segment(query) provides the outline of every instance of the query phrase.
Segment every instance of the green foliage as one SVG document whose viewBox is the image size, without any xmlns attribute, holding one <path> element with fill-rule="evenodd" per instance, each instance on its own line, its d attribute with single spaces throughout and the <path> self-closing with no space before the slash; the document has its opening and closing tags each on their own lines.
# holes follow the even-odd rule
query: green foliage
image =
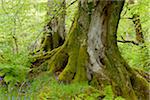
<svg viewBox="0 0 150 100">
<path fill-rule="evenodd" d="M 3 77 L 4 79 L 4 81 L 8 86 L 9 91 L 14 85 L 17 85 L 17 83 L 20 83 L 25 81 L 27 76 L 27 72 L 28 73 L 30 69 L 29 68 L 30 64 L 30 60 L 26 54 L 24 53 L 14 54 L 10 52 L 5 51 L 8 52 L 6 53 L 4 52 L 3 56 L 4 58 L 3 62 L 0 62 L 0 77 Z"/>
<path fill-rule="evenodd" d="M 77 3 L 77 2 L 73 4 L 75 5 L 70 6 L 66 11 L 66 15 L 67 19 L 66 17 L 66 23 L 65 21 L 66 25 L 66 31 L 68 32 L 71 26 L 73 19 L 74 21 L 74 16 L 76 12 L 78 7 L 77 8 Z M 67 6 L 71 4 L 71 2 L 75 1 L 74 0 L 70 0 L 68 1 L 67 2 Z"/>
<path fill-rule="evenodd" d="M 122 41 L 125 40 L 132 41 L 136 42 L 136 36 L 135 27 L 131 19 L 128 18 L 132 18 L 133 14 L 137 14 L 140 15 L 140 19 L 142 28 L 142 32 L 144 36 L 144 44 L 142 44 L 138 45 L 138 46 L 131 43 L 118 43 L 118 45 L 122 55 L 131 67 L 141 69 L 145 71 L 150 71 L 150 53 L 150 40 L 149 42 L 150 36 L 150 32 L 149 28 L 150 24 L 150 18 L 148 14 L 147 14 L 149 11 L 149 0 L 136 0 L 138 1 L 134 3 L 136 4 L 128 4 L 126 1 L 124 8 L 122 12 L 121 17 L 118 28 L 117 39 Z M 123 36 L 123 39 L 122 38 Z"/>
<path fill-rule="evenodd" d="M 27 75 L 30 69 L 29 68 L 31 65 L 31 60 L 28 54 L 33 49 L 34 49 L 37 44 L 33 43 L 41 32 L 42 29 L 45 23 L 43 23 L 44 19 L 43 15 L 46 14 L 45 8 L 46 10 L 46 5 L 47 1 L 37 1 L 37 2 L 30 0 L 13 0 L 13 2 L 10 2 L 10 0 L 2 0 L 2 2 L 0 2 L 0 14 L 3 16 L 0 16 L 0 77 L 3 77 L 3 84 L 7 84 L 8 90 L 10 90 L 13 88 L 15 88 L 14 85 L 19 85 L 27 79 Z"/>
<path fill-rule="evenodd" d="M 125 99 L 119 96 L 120 97 L 115 98 L 115 100 L 125 100 Z"/>
<path fill-rule="evenodd" d="M 11 97 L 18 98 L 28 98 L 32 100 L 45 100 L 49 99 L 56 100 L 82 100 L 83 98 L 87 100 L 96 100 L 101 94 L 98 90 L 88 85 L 87 82 L 81 83 L 76 83 L 68 84 L 60 83 L 55 79 L 53 78 L 51 74 L 47 73 L 42 73 L 35 79 L 31 81 L 28 85 L 28 86 L 21 87 L 13 89 L 11 92 L 7 91 L 6 87 L 4 87 L 0 88 L 0 97 L 3 98 L 9 98 L 7 97 L 13 98 Z M 7 92 L 7 96 L 5 95 Z"/>
<path fill-rule="evenodd" d="M 119 46 L 120 52 L 121 50 L 122 55 L 131 67 L 144 70 L 146 71 L 150 71 L 150 67 L 149 62 L 150 62 L 150 58 L 149 58 L 150 56 L 148 52 L 148 47 L 142 48 L 139 46 L 135 46 L 131 44 L 118 44 Z"/>
<path fill-rule="evenodd" d="M 120 96 L 116 97 L 115 98 L 112 90 L 111 85 L 107 85 L 109 86 L 106 86 L 104 90 L 105 94 L 105 96 L 103 100 L 126 100 L 124 98 Z"/>
<path fill-rule="evenodd" d="M 45 20 L 44 22 L 45 17 L 44 16 L 46 13 L 45 8 L 46 10 L 46 2 L 48 1 L 35 1 L 37 2 L 30 0 L 13 0 L 13 2 L 9 2 L 9 0 L 1 0 L 4 1 L 0 3 L 1 7 L 0 12 L 1 16 L 0 17 L 0 48 L 5 48 L 9 47 L 10 48 L 14 48 L 15 46 L 14 39 L 13 37 L 17 38 L 16 39 L 19 51 L 26 49 L 30 50 L 32 48 L 33 50 L 34 46 L 35 39 L 38 38 L 40 33 L 41 33 L 42 29 L 45 24 Z M 30 45 L 33 44 L 33 45 L 31 48 Z M 8 52 L 12 52 L 12 49 L 11 51 Z M 4 47 L 1 47 L 2 46 Z"/>
<path fill-rule="evenodd" d="M 113 100 L 114 95 L 112 90 L 111 86 L 107 86 L 105 87 L 105 91 L 104 91 L 106 96 L 105 96 L 104 100 Z"/>
<path fill-rule="evenodd" d="M 84 91 L 85 88 L 89 88 L 88 87 L 87 83 L 79 83 L 69 84 L 71 85 L 67 84 L 60 83 L 55 79 L 54 79 L 48 74 L 45 74 L 41 75 L 36 79 L 32 82 L 30 90 L 27 91 L 31 91 L 35 94 L 32 95 L 38 94 L 38 98 L 44 99 L 49 98 L 53 99 L 54 100 L 63 99 L 67 99 L 71 98 L 76 95 Z"/>
</svg>

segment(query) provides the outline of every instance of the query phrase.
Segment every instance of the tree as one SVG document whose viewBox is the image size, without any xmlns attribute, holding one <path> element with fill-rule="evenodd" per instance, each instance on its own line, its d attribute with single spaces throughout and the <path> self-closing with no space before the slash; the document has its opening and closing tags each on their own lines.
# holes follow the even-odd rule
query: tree
<svg viewBox="0 0 150 100">
<path fill-rule="evenodd" d="M 58 8 L 62 8 L 61 15 L 59 16 L 54 16 L 53 18 L 52 13 L 53 11 L 54 13 L 53 9 L 54 11 L 53 7 L 55 3 L 54 2 L 56 1 L 48 1 L 48 5 L 49 11 L 47 12 L 47 16 L 51 18 L 51 19 L 48 23 L 44 28 L 45 32 L 43 38 L 41 42 L 42 46 L 41 44 L 41 49 L 45 51 L 48 51 L 58 47 L 59 46 L 63 44 L 65 37 L 65 0 L 62 0 L 58 6 L 57 4 Z"/>
<path fill-rule="evenodd" d="M 111 85 L 114 93 L 117 96 L 122 96 L 128 100 L 135 100 L 139 99 L 146 100 L 148 99 L 148 81 L 144 77 L 144 73 L 133 69 L 129 67 L 129 66 L 121 56 L 118 49 L 116 35 L 121 12 L 124 4 L 124 0 L 120 0 L 116 1 L 112 0 L 79 0 L 78 9 L 75 15 L 75 17 L 67 37 L 63 45 L 48 52 L 43 55 L 39 55 L 35 56 L 36 60 L 32 63 L 35 66 L 39 65 L 46 61 L 47 61 L 51 72 L 57 76 L 59 81 L 68 82 L 73 82 L 90 81 L 90 84 L 95 86 L 100 90 L 104 88 L 107 85 Z"/>
</svg>

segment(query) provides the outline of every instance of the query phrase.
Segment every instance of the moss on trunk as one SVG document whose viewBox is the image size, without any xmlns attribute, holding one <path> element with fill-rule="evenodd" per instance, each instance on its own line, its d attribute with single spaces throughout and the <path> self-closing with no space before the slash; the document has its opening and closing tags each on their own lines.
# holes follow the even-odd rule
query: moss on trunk
<svg viewBox="0 0 150 100">
<path fill-rule="evenodd" d="M 58 79 L 61 81 L 67 82 L 76 81 L 86 81 L 87 79 L 86 74 L 86 70 L 88 58 L 88 55 L 86 50 L 87 46 L 86 45 L 86 41 L 84 37 L 85 34 L 83 34 L 81 29 L 77 22 L 78 17 L 77 17 L 74 22 L 70 31 L 68 38 L 63 45 L 61 50 L 52 57 L 49 62 L 50 70 L 52 72 L 58 73 L 56 72 L 61 71 L 63 71 L 62 72 L 58 74 Z"/>
</svg>

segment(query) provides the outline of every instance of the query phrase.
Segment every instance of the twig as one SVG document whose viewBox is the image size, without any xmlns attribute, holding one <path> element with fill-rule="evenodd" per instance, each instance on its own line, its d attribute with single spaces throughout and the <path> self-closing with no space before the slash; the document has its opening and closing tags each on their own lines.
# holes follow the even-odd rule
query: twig
<svg viewBox="0 0 150 100">
<path fill-rule="evenodd" d="M 121 19 L 128 19 L 132 20 L 134 18 L 128 17 L 121 17 Z"/>
<path fill-rule="evenodd" d="M 117 42 L 126 43 L 131 43 L 135 45 L 139 45 L 139 44 L 133 41 L 125 40 L 121 41 L 123 40 L 117 40 Z"/>
<path fill-rule="evenodd" d="M 12 38 L 13 37 L 15 45 L 15 52 L 18 53 L 19 51 L 17 39 L 13 34 Z"/>
<path fill-rule="evenodd" d="M 19 99 L 20 92 L 22 88 L 25 83 L 25 80 L 21 85 L 18 92 L 17 96 L 17 100 Z"/>
</svg>

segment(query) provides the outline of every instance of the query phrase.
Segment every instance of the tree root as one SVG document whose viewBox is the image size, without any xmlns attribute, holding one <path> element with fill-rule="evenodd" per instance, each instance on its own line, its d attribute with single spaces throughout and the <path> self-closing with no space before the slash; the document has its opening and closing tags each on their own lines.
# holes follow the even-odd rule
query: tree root
<svg viewBox="0 0 150 100">
<path fill-rule="evenodd" d="M 43 53 L 35 55 L 32 57 L 34 61 L 32 63 L 32 67 L 30 68 L 34 67 L 39 66 L 43 63 L 48 60 L 53 56 L 55 55 L 56 52 L 57 54 L 57 50 L 58 52 L 61 48 L 61 46 L 57 48 L 52 50 L 52 51 L 47 52 L 43 54 Z"/>
<path fill-rule="evenodd" d="M 130 81 L 133 89 L 138 99 L 139 100 L 148 100 L 149 98 L 150 86 L 149 88 L 150 84 L 149 82 L 150 80 L 150 75 L 149 74 L 144 72 L 140 70 L 129 68 L 127 69 L 130 74 Z"/>
</svg>

